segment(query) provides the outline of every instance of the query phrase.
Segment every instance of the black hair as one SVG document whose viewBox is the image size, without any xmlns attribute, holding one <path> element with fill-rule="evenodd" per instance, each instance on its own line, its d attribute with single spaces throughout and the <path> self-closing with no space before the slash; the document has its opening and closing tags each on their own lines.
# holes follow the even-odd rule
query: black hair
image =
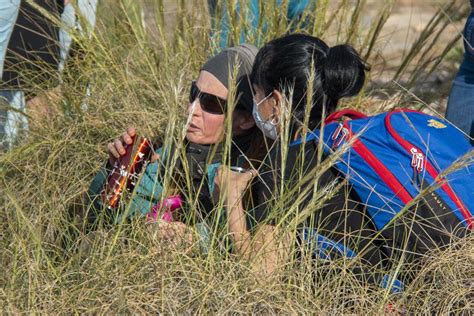
<svg viewBox="0 0 474 316">
<path fill-rule="evenodd" d="M 369 69 L 368 65 L 363 61 L 353 47 L 346 45 L 341 45 L 330 47 L 321 39 L 303 34 L 291 34 L 271 41 L 259 50 L 254 63 L 251 75 L 252 84 L 264 90 L 266 96 L 274 90 L 283 91 L 293 89 L 292 106 L 292 113 L 298 120 L 303 121 L 307 99 L 306 91 L 307 91 L 311 73 L 314 72 L 312 103 L 309 122 L 309 128 L 315 128 L 321 123 L 322 110 L 325 105 L 327 114 L 336 109 L 339 100 L 344 97 L 353 96 L 359 93 L 365 83 L 365 71 Z"/>
</svg>

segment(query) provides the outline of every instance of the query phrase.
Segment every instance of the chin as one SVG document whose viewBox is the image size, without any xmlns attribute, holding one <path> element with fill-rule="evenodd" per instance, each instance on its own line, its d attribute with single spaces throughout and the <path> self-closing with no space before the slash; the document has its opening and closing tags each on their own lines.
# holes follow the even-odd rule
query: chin
<svg viewBox="0 0 474 316">
<path fill-rule="evenodd" d="M 209 145 L 215 143 L 212 141 L 208 141 L 210 140 L 203 139 L 203 137 L 198 136 L 191 132 L 187 132 L 186 135 L 186 139 L 190 142 L 197 144 L 204 145 Z"/>
<path fill-rule="evenodd" d="M 201 144 L 202 142 L 202 141 L 201 137 L 198 136 L 191 132 L 187 132 L 186 135 L 186 139 L 190 142 L 198 144 Z"/>
</svg>

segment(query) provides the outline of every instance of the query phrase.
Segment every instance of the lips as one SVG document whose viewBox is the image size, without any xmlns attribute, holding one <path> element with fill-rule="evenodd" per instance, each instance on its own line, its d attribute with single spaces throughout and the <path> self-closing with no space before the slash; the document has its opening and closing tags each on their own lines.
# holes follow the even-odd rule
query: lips
<svg viewBox="0 0 474 316">
<path fill-rule="evenodd" d="M 190 123 L 188 127 L 188 130 L 186 131 L 190 132 L 199 131 L 200 129 L 199 127 L 192 123 Z"/>
</svg>

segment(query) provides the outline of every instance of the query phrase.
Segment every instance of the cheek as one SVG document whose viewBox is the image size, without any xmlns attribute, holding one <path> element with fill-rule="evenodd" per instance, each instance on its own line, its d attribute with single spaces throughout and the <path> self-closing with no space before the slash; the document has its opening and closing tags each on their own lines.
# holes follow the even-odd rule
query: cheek
<svg viewBox="0 0 474 316">
<path fill-rule="evenodd" d="M 203 113 L 202 117 L 203 119 L 203 131 L 205 135 L 206 136 L 211 137 L 215 136 L 217 138 L 221 135 L 224 129 L 224 115 L 215 115 L 207 113 Z"/>
<path fill-rule="evenodd" d="M 270 105 L 268 101 L 264 101 L 259 107 L 259 110 L 260 114 L 264 120 L 269 120 L 271 117 L 273 113 L 273 108 L 271 104 Z"/>
</svg>

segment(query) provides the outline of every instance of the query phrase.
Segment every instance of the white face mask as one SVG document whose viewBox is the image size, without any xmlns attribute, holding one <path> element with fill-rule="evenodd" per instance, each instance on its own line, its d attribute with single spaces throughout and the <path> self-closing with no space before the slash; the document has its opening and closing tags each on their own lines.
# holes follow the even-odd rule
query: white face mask
<svg viewBox="0 0 474 316">
<path fill-rule="evenodd" d="M 265 136 L 269 138 L 274 140 L 277 139 L 278 135 L 276 124 L 272 121 L 267 121 L 262 119 L 258 110 L 258 106 L 272 95 L 272 93 L 271 93 L 259 102 L 257 104 L 254 99 L 253 102 L 253 109 L 252 113 L 257 126 L 263 133 Z"/>
</svg>

